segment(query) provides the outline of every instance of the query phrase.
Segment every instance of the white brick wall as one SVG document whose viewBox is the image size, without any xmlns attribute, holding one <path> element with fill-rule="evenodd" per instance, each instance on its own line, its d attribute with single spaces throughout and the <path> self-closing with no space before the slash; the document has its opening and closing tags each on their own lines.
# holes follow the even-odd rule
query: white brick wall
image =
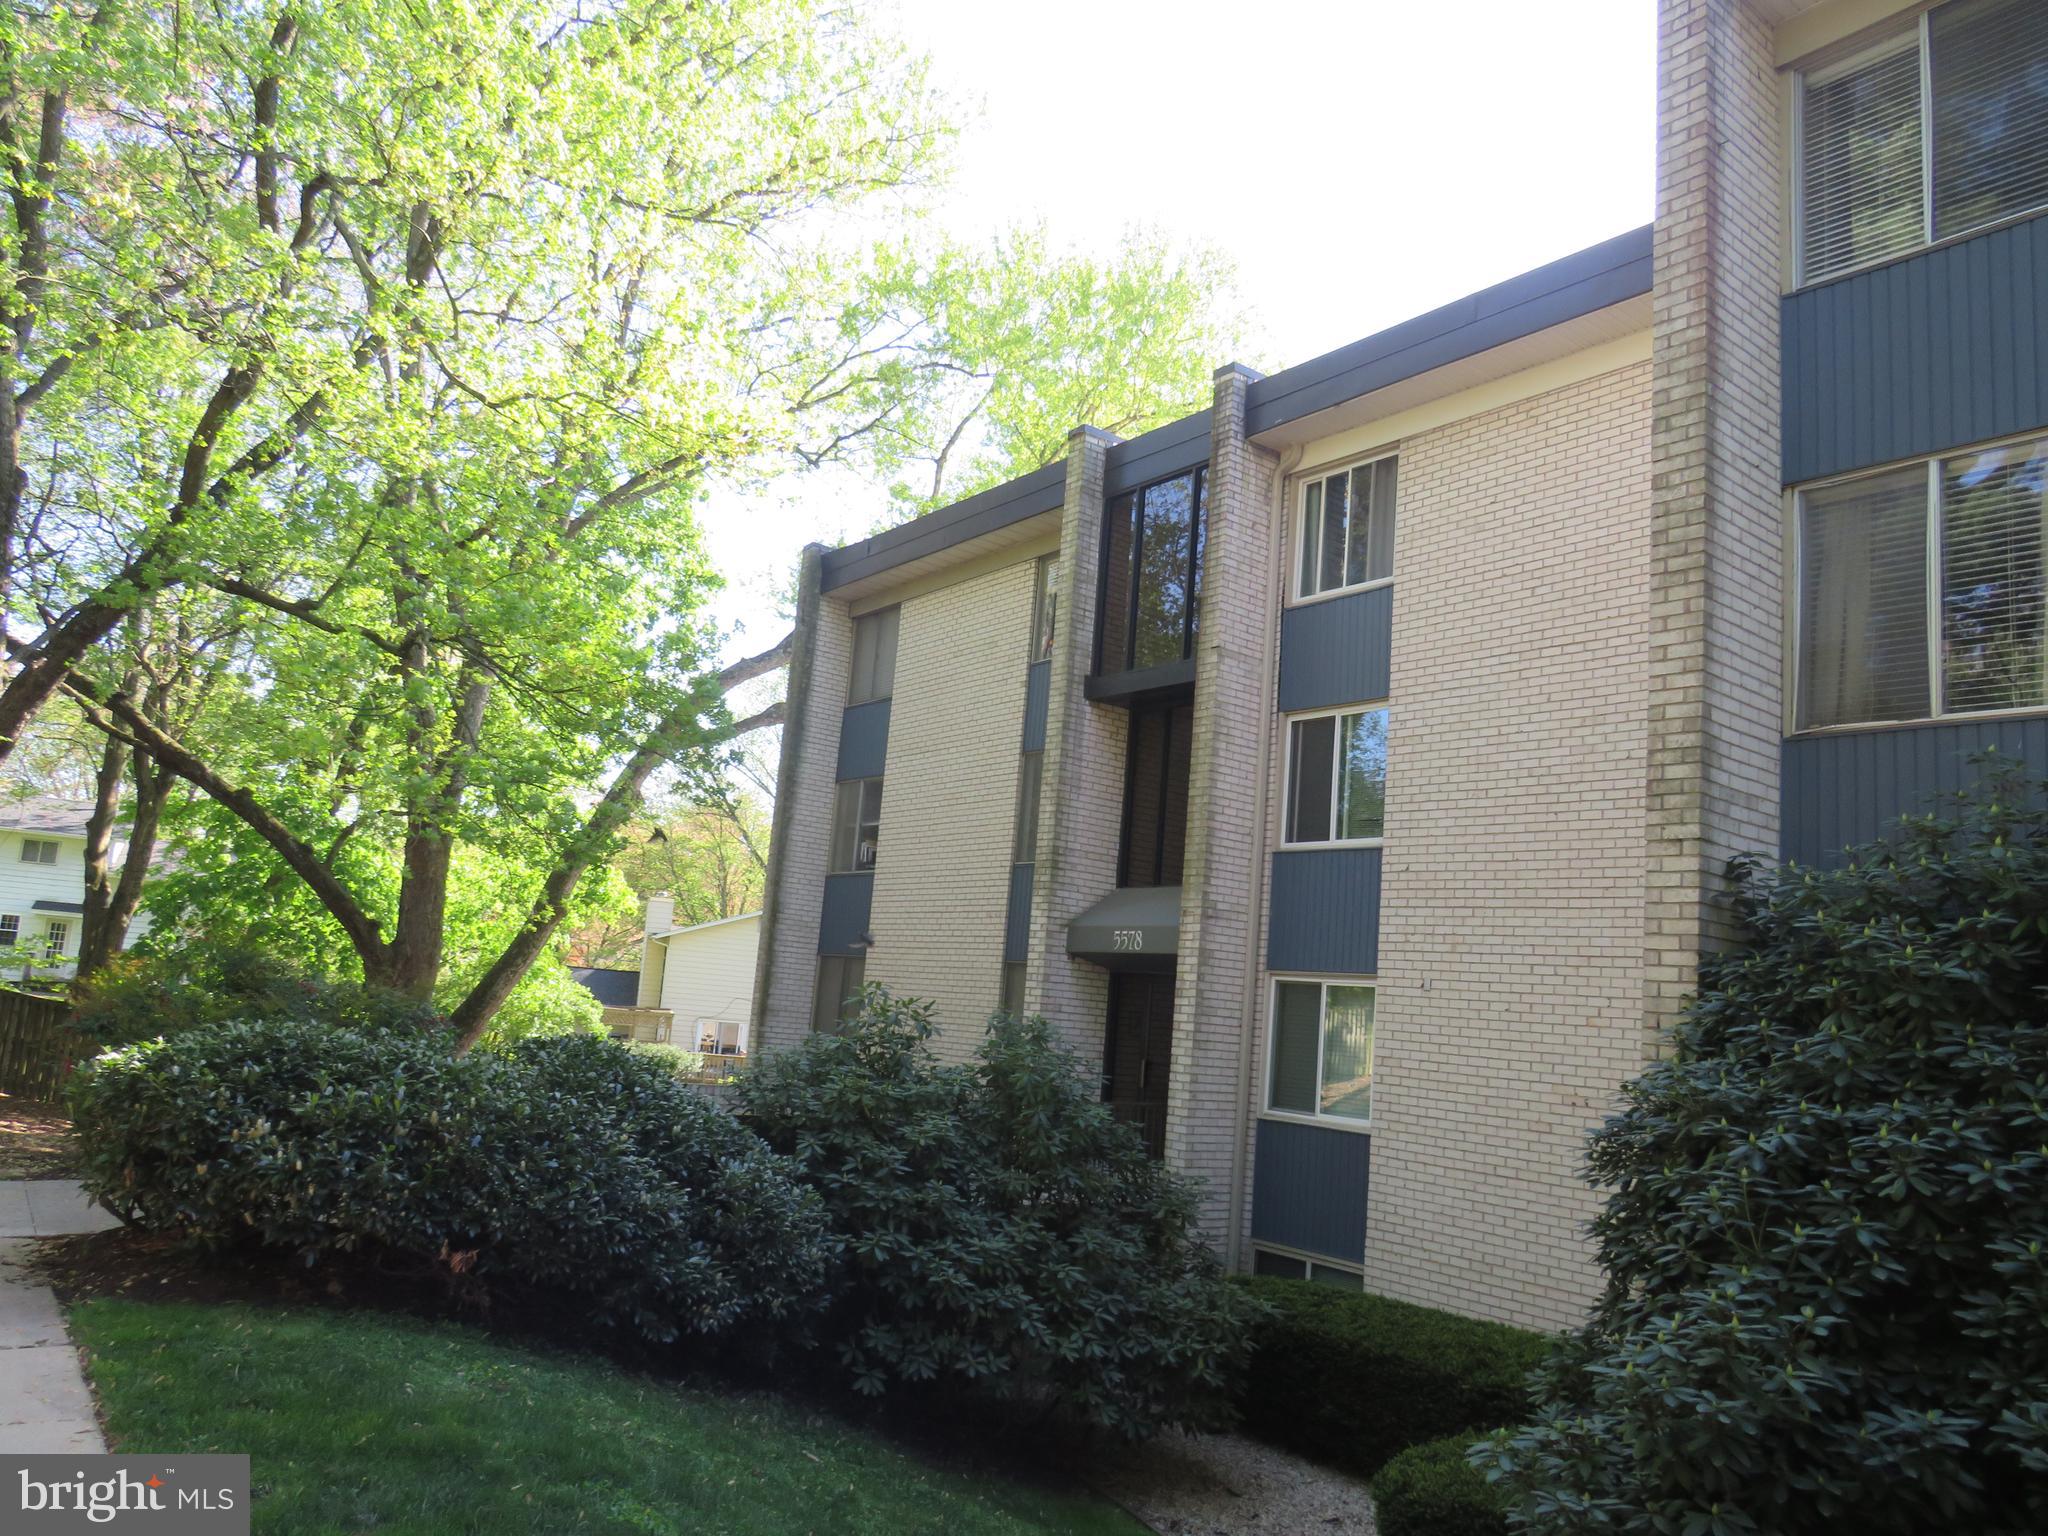
<svg viewBox="0 0 2048 1536">
<path fill-rule="evenodd" d="M 1034 560 L 1026 559 L 910 599 L 903 604 L 888 744 L 871 923 L 875 944 L 867 959 L 866 978 L 902 995 L 931 1001 L 942 1029 L 933 1046 L 945 1058 L 963 1061 L 980 1042 L 988 1016 L 998 1005 L 1026 684 Z"/>
<path fill-rule="evenodd" d="M 1577 1322 L 1598 1280 L 1580 1231 L 1596 1203 L 1578 1177 L 1585 1131 L 1604 1116 L 1620 1083 L 1640 1066 L 1650 411 L 1648 364 L 1636 364 L 1402 442 L 1389 738 L 1389 806 L 1384 865 L 1371 1178 L 1366 1249 L 1367 1287 L 1420 1302 L 1539 1327 Z M 1252 1107 L 1261 1103 L 1269 990 L 1262 974 Z M 1268 815 L 1268 840 L 1279 838 L 1277 791 Z M 1268 734 L 1278 776 L 1278 721 Z"/>
</svg>

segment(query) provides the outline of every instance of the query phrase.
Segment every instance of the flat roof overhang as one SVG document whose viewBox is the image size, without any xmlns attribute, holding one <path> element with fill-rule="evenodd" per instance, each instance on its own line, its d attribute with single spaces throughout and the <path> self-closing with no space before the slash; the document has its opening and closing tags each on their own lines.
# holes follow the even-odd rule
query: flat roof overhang
<svg viewBox="0 0 2048 1536">
<path fill-rule="evenodd" d="M 1165 886 L 1120 888 L 1106 895 L 1069 923 L 1066 948 L 1069 954 L 1112 970 L 1151 971 L 1170 970 L 1176 962 L 1180 927 L 1181 886 Z"/>
</svg>

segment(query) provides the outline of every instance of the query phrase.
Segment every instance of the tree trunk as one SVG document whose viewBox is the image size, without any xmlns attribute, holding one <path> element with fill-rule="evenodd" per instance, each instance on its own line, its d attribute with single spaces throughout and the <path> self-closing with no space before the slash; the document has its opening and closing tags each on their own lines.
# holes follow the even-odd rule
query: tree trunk
<svg viewBox="0 0 2048 1536">
<path fill-rule="evenodd" d="M 111 845 L 119 811 L 121 790 L 132 754 L 126 742 L 110 737 L 105 742 L 96 775 L 93 807 L 87 821 L 84 854 L 85 877 L 81 936 L 75 983 L 83 983 L 102 968 L 118 946 L 118 938 L 112 931 L 115 887 L 110 872 Z"/>
</svg>

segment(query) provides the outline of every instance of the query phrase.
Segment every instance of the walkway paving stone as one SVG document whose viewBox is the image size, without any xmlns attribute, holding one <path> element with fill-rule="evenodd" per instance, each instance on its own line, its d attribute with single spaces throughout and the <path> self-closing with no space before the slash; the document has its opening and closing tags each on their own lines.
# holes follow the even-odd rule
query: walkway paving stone
<svg viewBox="0 0 2048 1536">
<path fill-rule="evenodd" d="M 94 1453 L 106 1449 L 89 1389 L 54 1293 L 27 1273 L 28 1239 L 101 1230 L 115 1224 L 114 1219 L 88 1201 L 79 1186 L 69 1181 L 0 1181 L 0 1453 Z"/>
</svg>

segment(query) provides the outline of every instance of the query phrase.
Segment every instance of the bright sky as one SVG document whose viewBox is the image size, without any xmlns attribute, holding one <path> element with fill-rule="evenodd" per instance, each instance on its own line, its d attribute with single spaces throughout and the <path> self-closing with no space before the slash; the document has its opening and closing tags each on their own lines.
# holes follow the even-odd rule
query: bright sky
<svg viewBox="0 0 2048 1536">
<path fill-rule="evenodd" d="M 1105 252 L 1132 223 L 1219 248 L 1234 261 L 1269 364 L 1294 364 L 1649 220 L 1653 211 L 1654 7 L 1649 0 L 1471 0 L 1462 3 L 1290 0 L 1036 0 L 1027 9 L 972 0 L 893 0 L 909 45 L 930 55 L 937 80 L 969 119 L 942 220 L 964 238 L 1043 219 L 1056 243 Z M 716 607 L 721 620 L 743 626 L 729 650 L 744 655 L 779 636 L 774 594 L 806 540 L 833 542 L 873 526 L 884 499 L 857 486 L 817 484 L 780 506 L 721 496 L 704 517 L 712 557 L 732 584 Z"/>
</svg>

